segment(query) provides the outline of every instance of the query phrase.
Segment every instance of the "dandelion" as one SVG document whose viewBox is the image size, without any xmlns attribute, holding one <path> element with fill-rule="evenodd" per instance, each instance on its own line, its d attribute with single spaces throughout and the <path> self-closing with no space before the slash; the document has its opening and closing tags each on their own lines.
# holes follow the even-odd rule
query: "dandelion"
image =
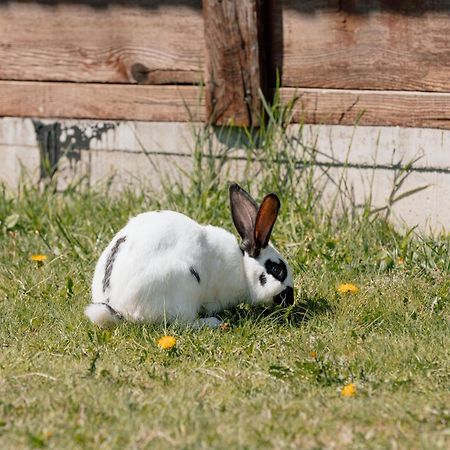
<svg viewBox="0 0 450 450">
<path fill-rule="evenodd" d="M 351 293 L 353 294 L 358 292 L 359 290 L 359 288 L 355 285 L 351 283 L 343 283 L 345 284 L 340 284 L 337 288 L 338 292 L 343 293 Z"/>
<path fill-rule="evenodd" d="M 31 260 L 36 262 L 38 263 L 42 263 L 47 259 L 47 255 L 41 254 L 32 254 L 30 258 Z"/>
<path fill-rule="evenodd" d="M 344 397 L 352 397 L 356 395 L 357 389 L 355 384 L 353 383 L 349 383 L 342 388 L 341 392 L 341 396 Z"/>
<path fill-rule="evenodd" d="M 172 349 L 176 344 L 176 340 L 175 337 L 171 336 L 162 336 L 158 341 L 158 345 L 161 349 L 168 350 Z"/>
<path fill-rule="evenodd" d="M 311 351 L 310 353 L 310 357 L 314 359 L 317 359 L 317 352 L 315 351 Z"/>
<path fill-rule="evenodd" d="M 44 439 L 50 439 L 54 434 L 54 432 L 50 430 L 45 430 L 42 435 Z"/>
</svg>

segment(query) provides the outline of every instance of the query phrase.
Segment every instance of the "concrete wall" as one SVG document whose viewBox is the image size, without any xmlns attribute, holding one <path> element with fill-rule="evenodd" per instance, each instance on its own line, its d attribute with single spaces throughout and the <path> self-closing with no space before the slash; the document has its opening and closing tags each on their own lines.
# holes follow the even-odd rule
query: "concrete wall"
<svg viewBox="0 0 450 450">
<path fill-rule="evenodd" d="M 3 118 L 0 122 L 0 180 L 13 190 L 24 171 L 28 180 L 37 182 L 43 174 L 41 155 L 45 154 L 47 159 L 58 165 L 58 179 L 61 187 L 82 176 L 91 187 L 99 186 L 110 178 L 115 190 L 144 181 L 157 189 L 162 175 L 183 180 L 179 169 L 189 172 L 193 168 L 191 155 L 195 144 L 194 125 L 183 123 L 131 122 L 107 122 L 60 120 L 42 120 Z M 318 177 L 322 173 L 336 181 L 345 173 L 347 192 L 354 203 L 361 204 L 371 195 L 373 207 L 381 207 L 387 204 L 394 185 L 410 162 L 415 161 L 412 169 L 397 193 L 397 197 L 410 190 L 427 186 L 422 190 L 393 204 L 391 216 L 395 222 L 409 227 L 418 225 L 425 230 L 450 230 L 450 131 L 430 129 L 387 127 L 366 127 L 307 125 L 303 127 L 292 125 L 288 133 L 298 138 L 299 161 L 305 148 L 316 151 Z M 227 146 L 233 140 L 230 155 L 235 158 L 230 164 L 230 177 L 242 178 L 245 153 L 235 139 L 223 139 L 224 132 L 221 138 L 217 135 L 213 141 L 215 148 Z M 333 183 L 329 183 L 331 198 Z"/>
</svg>

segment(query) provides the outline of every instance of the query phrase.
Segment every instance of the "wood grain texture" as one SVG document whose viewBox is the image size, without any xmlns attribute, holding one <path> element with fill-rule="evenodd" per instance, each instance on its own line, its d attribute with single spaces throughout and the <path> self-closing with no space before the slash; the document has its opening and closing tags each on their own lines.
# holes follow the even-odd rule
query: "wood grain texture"
<svg viewBox="0 0 450 450">
<path fill-rule="evenodd" d="M 282 102 L 288 102 L 295 99 L 294 113 L 294 122 L 323 124 L 400 126 L 411 127 L 424 127 L 450 129 L 450 93 L 432 93 L 401 91 L 342 90 L 334 90 L 307 88 L 298 89 L 292 88 L 281 88 L 280 93 Z"/>
<path fill-rule="evenodd" d="M 205 121 L 204 104 L 201 98 L 201 90 L 194 86 L 148 86 L 101 84 L 88 83 L 34 82 L 0 81 L 0 116 L 70 118 L 115 119 L 122 119 L 152 121 Z"/>
<path fill-rule="evenodd" d="M 260 0 L 203 0 L 206 55 L 206 104 L 208 116 L 211 123 L 223 125 L 231 124 L 241 126 L 258 125 L 261 113 L 261 104 L 259 91 L 262 87 L 260 63 L 260 51 L 261 28 L 260 7 Z"/>
<path fill-rule="evenodd" d="M 281 68 L 283 87 L 298 87 L 356 89 L 406 90 L 450 92 L 450 2 L 446 0 L 418 0 L 414 1 L 398 0 L 375 1 L 349 0 L 282 0 L 282 12 L 273 17 L 275 38 L 272 42 L 276 65 Z"/>
<path fill-rule="evenodd" d="M 77 118 L 150 121 L 206 121 L 205 109 L 201 89 L 193 86 L 149 86 L 47 82 L 26 82 L 0 81 L 0 116 L 27 117 Z M 280 93 L 282 102 L 288 102 L 297 97 L 294 109 L 294 122 L 327 124 L 394 125 L 410 127 L 425 127 L 450 129 L 450 94 L 397 91 L 332 90 L 281 88 Z"/>
<path fill-rule="evenodd" d="M 204 71 L 204 45 L 201 0 L 185 0 L 183 4 L 167 6 L 162 1 L 151 0 L 145 1 L 145 7 L 134 2 L 120 2 L 96 1 L 91 5 L 81 2 L 54 2 L 50 4 L 14 1 L 0 2 L 0 80 L 26 80 L 156 84 L 185 83 L 198 83 L 202 80 Z"/>
</svg>

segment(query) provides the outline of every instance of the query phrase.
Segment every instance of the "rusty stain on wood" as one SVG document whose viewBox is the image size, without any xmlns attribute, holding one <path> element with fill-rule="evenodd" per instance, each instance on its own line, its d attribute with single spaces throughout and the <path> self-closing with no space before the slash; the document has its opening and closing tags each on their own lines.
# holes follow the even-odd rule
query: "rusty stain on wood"
<svg viewBox="0 0 450 450">
<path fill-rule="evenodd" d="M 260 63 L 261 57 L 261 35 L 260 0 L 203 0 L 206 55 L 206 101 L 207 115 L 212 123 L 223 125 L 258 126 L 261 114 L 260 88 L 263 88 Z"/>
</svg>

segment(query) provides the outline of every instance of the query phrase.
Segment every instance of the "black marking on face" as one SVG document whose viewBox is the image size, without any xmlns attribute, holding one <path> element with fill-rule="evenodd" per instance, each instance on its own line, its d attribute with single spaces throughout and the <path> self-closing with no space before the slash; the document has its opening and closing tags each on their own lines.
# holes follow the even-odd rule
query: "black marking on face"
<svg viewBox="0 0 450 450">
<path fill-rule="evenodd" d="M 264 286 L 265 285 L 267 281 L 267 277 L 266 277 L 265 273 L 261 273 L 259 277 L 259 279 L 261 286 Z"/>
<path fill-rule="evenodd" d="M 265 267 L 268 273 L 270 274 L 276 279 L 281 282 L 282 282 L 286 279 L 287 275 L 287 269 L 286 265 L 283 261 L 275 262 L 269 259 L 265 262 Z"/>
<path fill-rule="evenodd" d="M 290 306 L 294 304 L 294 291 L 292 287 L 288 286 L 281 293 L 274 297 L 274 303 L 281 306 L 285 307 Z"/>
<path fill-rule="evenodd" d="M 109 288 L 110 284 L 110 280 L 114 262 L 117 256 L 120 245 L 126 240 L 126 235 L 117 240 L 110 252 L 107 259 L 105 267 L 105 274 L 103 280 L 103 293 Z"/>
<path fill-rule="evenodd" d="M 200 284 L 200 277 L 198 273 L 195 269 L 195 268 L 191 266 L 189 269 L 191 274 L 195 277 L 198 283 Z"/>
</svg>

